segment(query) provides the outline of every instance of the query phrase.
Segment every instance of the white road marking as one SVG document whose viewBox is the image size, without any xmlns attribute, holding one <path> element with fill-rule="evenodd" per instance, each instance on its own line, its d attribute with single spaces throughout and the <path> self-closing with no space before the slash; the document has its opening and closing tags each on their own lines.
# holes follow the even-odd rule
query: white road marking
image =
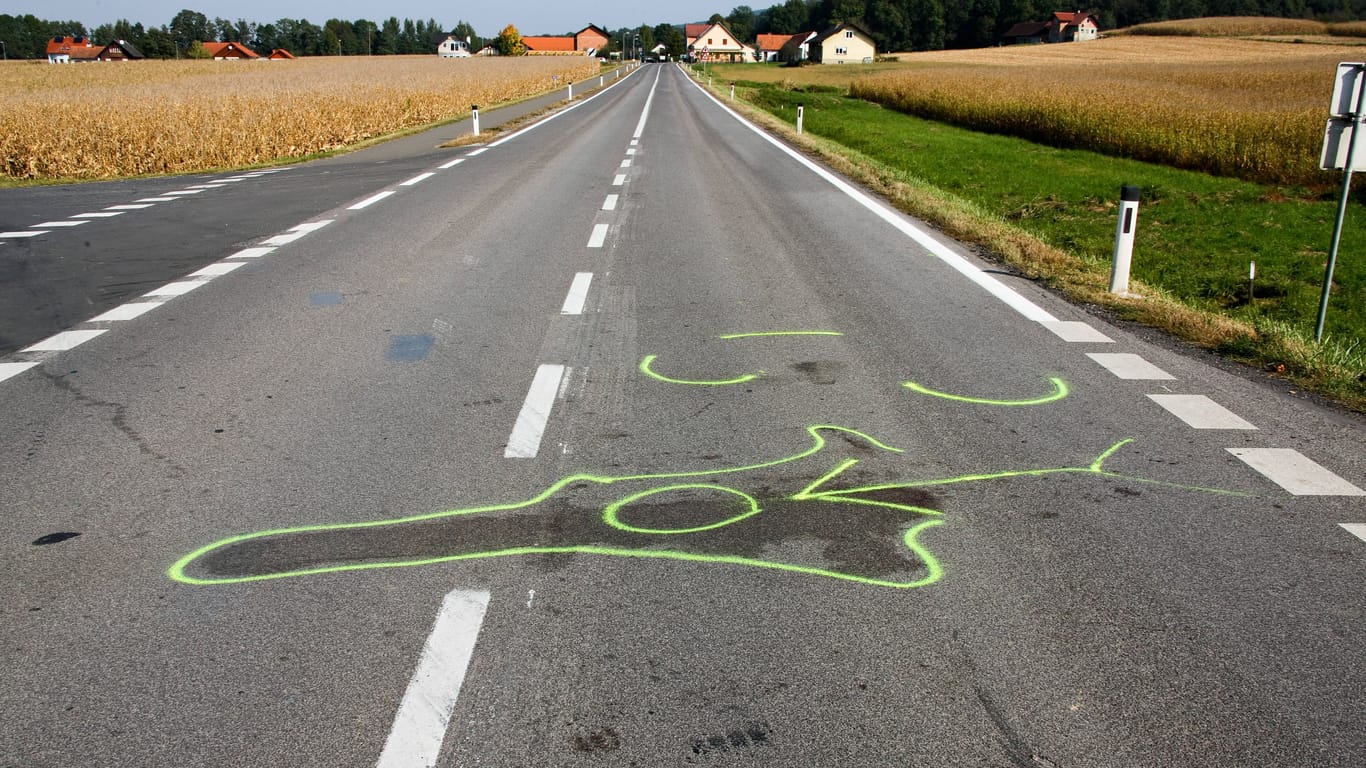
<svg viewBox="0 0 1366 768">
<path fill-rule="evenodd" d="M 70 218 L 82 218 L 86 219 L 97 218 L 110 218 L 123 215 L 124 211 L 105 211 L 101 212 L 89 212 L 76 215 Z"/>
<path fill-rule="evenodd" d="M 1055 322 L 1057 318 L 967 260 L 889 207 L 831 173 L 746 120 L 703 89 L 699 83 L 692 83 L 702 94 L 744 126 L 842 192 L 948 265 L 1028 319 L 1037 322 Z"/>
<path fill-rule="evenodd" d="M 609 224 L 596 224 L 588 242 L 587 247 L 592 248 L 600 248 L 604 245 L 609 229 Z"/>
<path fill-rule="evenodd" d="M 538 453 L 545 428 L 565 370 L 564 365 L 544 364 L 538 368 L 514 427 L 504 453 L 505 458 L 534 458 Z"/>
<path fill-rule="evenodd" d="M 632 160 L 628 159 L 621 160 L 621 166 L 619 167 L 625 168 L 629 168 L 632 164 Z"/>
<path fill-rule="evenodd" d="M 619 174 L 614 177 L 612 184 L 615 186 L 620 186 L 624 184 L 627 178 L 625 174 Z"/>
<path fill-rule="evenodd" d="M 134 201 L 140 203 L 158 203 L 175 201 L 177 197 L 169 197 L 160 196 L 154 197 L 144 198 Z"/>
<path fill-rule="evenodd" d="M 602 207 L 602 210 L 607 211 L 611 211 L 616 210 L 619 198 L 618 194 L 609 194 L 606 198 Z"/>
<path fill-rule="evenodd" d="M 246 262 L 239 261 L 237 262 L 220 262 L 212 264 L 194 272 L 190 273 L 189 277 L 215 277 L 227 274 L 237 269 L 246 265 Z"/>
<path fill-rule="evenodd" d="M 1113 340 L 1087 323 L 1078 321 L 1054 321 L 1040 323 L 1046 328 L 1066 342 L 1089 343 L 1113 343 Z"/>
<path fill-rule="evenodd" d="M 301 224 L 284 233 L 272 237 L 262 242 L 261 246 L 280 246 L 291 243 L 331 223 L 334 220 L 323 220 L 321 221 Z"/>
<path fill-rule="evenodd" d="M 1104 367 L 1118 378 L 1128 380 L 1174 380 L 1176 378 L 1136 354 L 1128 353 L 1086 353 L 1088 357 Z"/>
<path fill-rule="evenodd" d="M 160 306 L 161 302 L 129 302 L 106 312 L 91 319 L 91 322 L 115 322 L 132 320 Z"/>
<path fill-rule="evenodd" d="M 489 149 L 498 147 L 553 120 L 557 119 L 585 105 L 609 92 L 614 88 L 630 79 L 636 72 L 632 72 L 625 77 L 615 82 L 611 85 L 588 98 L 584 99 L 556 112 L 541 120 L 493 142 L 488 145 Z"/>
<path fill-rule="evenodd" d="M 20 362 L 18 363 L 0 363 L 0 381 L 6 380 L 22 372 L 38 365 L 38 362 Z"/>
<path fill-rule="evenodd" d="M 45 230 L 26 230 L 24 231 L 10 231 L 0 232 L 0 238 L 29 238 L 49 233 Z"/>
<path fill-rule="evenodd" d="M 242 181 L 246 178 L 245 177 L 238 177 L 229 177 L 213 181 L 208 183 L 219 185 L 234 183 Z"/>
<path fill-rule="evenodd" d="M 44 340 L 25 348 L 19 351 L 26 352 L 66 351 L 74 348 L 106 332 L 103 328 L 96 330 L 74 330 L 60 332 Z"/>
<path fill-rule="evenodd" d="M 637 138 L 633 138 L 631 141 L 631 146 L 638 146 L 640 140 Z"/>
<path fill-rule="evenodd" d="M 347 210 L 361 210 L 390 196 L 396 193 L 394 190 L 385 190 L 350 206 Z"/>
<path fill-rule="evenodd" d="M 566 315 L 577 315 L 582 314 L 593 275 L 587 272 L 581 272 L 576 274 L 562 307 L 561 314 Z"/>
<path fill-rule="evenodd" d="M 239 251 L 226 258 L 260 258 L 274 251 L 275 247 L 250 247 Z"/>
<path fill-rule="evenodd" d="M 35 226 L 40 227 L 63 228 L 76 227 L 88 223 L 88 220 L 70 220 L 68 221 L 54 221 L 44 222 Z"/>
<path fill-rule="evenodd" d="M 123 204 L 106 207 L 104 210 L 109 211 L 121 211 L 140 210 L 154 207 L 154 203 L 142 203 L 140 204 Z"/>
<path fill-rule="evenodd" d="M 1366 496 L 1365 492 L 1293 449 L 1281 449 L 1227 448 L 1229 452 L 1293 495 Z"/>
<path fill-rule="evenodd" d="M 204 189 L 184 189 L 170 192 L 163 193 L 164 196 L 177 196 L 194 195 L 202 193 Z"/>
<path fill-rule="evenodd" d="M 465 158 L 457 158 L 446 163 L 438 167 L 442 170 L 447 170 L 452 168 L 464 162 Z"/>
<path fill-rule="evenodd" d="M 209 190 L 218 188 L 216 185 L 209 183 L 198 185 L 191 185 L 185 189 L 192 190 Z"/>
<path fill-rule="evenodd" d="M 628 148 L 625 153 L 629 156 L 633 156 L 637 154 L 638 150 L 634 148 Z"/>
<path fill-rule="evenodd" d="M 430 633 L 424 644 L 417 667 L 401 702 L 392 727 L 377 764 L 377 768 L 429 768 L 436 764 L 482 625 L 491 595 L 486 591 L 453 590 L 445 596 Z"/>
<path fill-rule="evenodd" d="M 204 285 L 208 281 L 179 281 L 170 283 L 145 294 L 144 297 L 171 297 L 184 295 Z"/>
<path fill-rule="evenodd" d="M 407 180 L 401 183 L 400 186 L 413 186 L 422 182 L 436 175 L 434 172 L 425 172 Z"/>
<path fill-rule="evenodd" d="M 633 134 L 633 139 L 636 140 L 640 139 L 647 121 L 654 96 L 663 70 L 662 68 L 656 71 L 656 78 L 650 90 L 637 125 Z"/>
<path fill-rule="evenodd" d="M 1341 523 L 1340 526 L 1357 537 L 1366 542 L 1366 524 L 1358 523 Z"/>
<path fill-rule="evenodd" d="M 1149 398 L 1192 428 L 1199 429 L 1223 429 L 1256 430 L 1255 426 L 1204 395 L 1156 394 L 1148 394 Z"/>
<path fill-rule="evenodd" d="M 469 152 L 467 156 L 470 157 L 474 157 L 482 154 L 488 151 L 489 147 L 485 147 Z"/>
</svg>

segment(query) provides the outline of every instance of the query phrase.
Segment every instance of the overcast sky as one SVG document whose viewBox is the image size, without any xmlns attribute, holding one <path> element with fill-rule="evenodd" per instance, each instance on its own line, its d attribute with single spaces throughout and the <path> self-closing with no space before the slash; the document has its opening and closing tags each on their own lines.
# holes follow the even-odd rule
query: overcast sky
<svg viewBox="0 0 1366 768">
<path fill-rule="evenodd" d="M 403 0 L 384 2 L 361 0 L 55 0 L 6 0 L 0 8 L 0 12 L 15 15 L 31 14 L 47 20 L 75 20 L 90 28 L 122 18 L 150 27 L 167 24 L 182 8 L 200 12 L 210 18 L 245 19 L 262 24 L 284 17 L 306 19 L 319 26 L 330 18 L 382 20 L 389 17 L 436 20 L 448 30 L 461 20 L 469 22 L 481 36 L 494 36 L 510 22 L 523 34 L 559 34 L 577 31 L 590 23 L 609 29 L 650 24 L 704 21 L 714 13 L 728 14 L 735 5 L 746 4 L 745 0 L 716 2 L 709 0 L 668 0 L 664 2 L 641 2 L 637 0 L 603 0 L 582 4 L 551 0 L 503 0 L 466 3 L 442 2 L 438 0 Z M 758 9 L 774 3 L 749 4 Z"/>
</svg>

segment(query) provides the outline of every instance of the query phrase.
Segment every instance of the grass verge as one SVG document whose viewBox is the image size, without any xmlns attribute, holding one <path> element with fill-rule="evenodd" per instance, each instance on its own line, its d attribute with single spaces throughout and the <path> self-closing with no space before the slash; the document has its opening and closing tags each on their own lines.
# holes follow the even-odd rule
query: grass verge
<svg viewBox="0 0 1366 768">
<path fill-rule="evenodd" d="M 1167 331 L 1190 342 L 1267 371 L 1366 413 L 1366 258 L 1366 223 L 1360 210 L 1349 210 L 1324 344 L 1313 344 L 1312 334 L 1335 203 L 1300 190 L 1283 189 L 1080 151 L 1048 147 L 1013 138 L 979 133 L 912 117 L 846 96 L 842 89 L 740 81 L 736 92 L 748 117 L 890 200 L 899 208 L 934 224 L 953 237 L 983 247 L 1028 276 L 1053 287 L 1075 301 L 1106 307 L 1120 316 Z M 1119 186 L 1129 183 L 1145 189 L 1136 240 L 1133 290 L 1143 298 L 1119 298 L 1107 292 Z M 796 105 L 805 105 L 804 134 L 797 136 L 794 126 Z M 1248 296 L 1248 262 L 1257 262 L 1258 278 Z"/>
</svg>

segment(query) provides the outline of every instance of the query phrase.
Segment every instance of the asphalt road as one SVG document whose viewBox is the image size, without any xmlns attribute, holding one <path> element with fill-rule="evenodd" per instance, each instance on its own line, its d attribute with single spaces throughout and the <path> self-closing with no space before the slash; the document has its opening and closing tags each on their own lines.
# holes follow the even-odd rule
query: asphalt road
<svg viewBox="0 0 1366 768">
<path fill-rule="evenodd" d="M 1122 766 L 1360 766 L 1366 751 L 1366 462 L 1363 420 L 1070 305 L 887 208 L 748 127 L 671 65 L 650 66 L 531 129 L 482 146 L 436 151 L 434 135 L 264 175 L 6 192 L 3 225 L 9 232 L 199 185 L 202 193 L 0 244 L 0 269 L 38 275 L 4 300 L 66 323 L 45 336 L 0 326 L 14 350 L 0 360 L 0 490 L 6 517 L 0 536 L 0 766 Z"/>
</svg>

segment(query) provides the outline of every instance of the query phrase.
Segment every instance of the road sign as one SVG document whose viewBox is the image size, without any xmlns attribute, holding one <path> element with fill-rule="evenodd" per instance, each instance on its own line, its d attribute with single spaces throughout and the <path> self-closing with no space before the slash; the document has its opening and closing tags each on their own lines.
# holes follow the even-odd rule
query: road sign
<svg viewBox="0 0 1366 768">
<path fill-rule="evenodd" d="M 1353 117 L 1360 109 L 1360 87 L 1359 80 L 1366 69 L 1366 63 L 1356 62 L 1340 62 L 1338 66 L 1329 114 L 1334 117 Z"/>
</svg>

